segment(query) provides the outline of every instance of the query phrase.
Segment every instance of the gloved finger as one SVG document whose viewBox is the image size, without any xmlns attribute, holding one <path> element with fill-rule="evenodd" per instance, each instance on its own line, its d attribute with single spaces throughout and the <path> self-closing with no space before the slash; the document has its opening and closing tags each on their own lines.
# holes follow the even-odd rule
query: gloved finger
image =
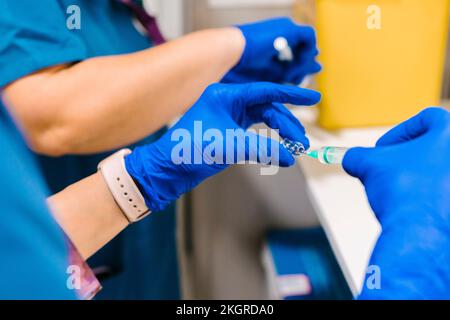
<svg viewBox="0 0 450 320">
<path fill-rule="evenodd" d="M 313 74 L 318 72 L 322 69 L 321 65 L 317 62 L 316 58 L 318 51 L 315 47 L 313 50 L 305 51 L 301 51 L 294 54 L 294 60 L 290 62 L 285 62 L 284 79 L 290 83 L 299 83 L 305 76 L 309 74 Z"/>
<path fill-rule="evenodd" d="M 298 65 L 303 65 L 307 64 L 311 61 L 315 61 L 317 57 L 319 52 L 317 48 L 311 48 L 306 50 L 305 49 L 301 50 L 296 50 L 293 52 L 294 56 L 294 60 L 290 62 L 291 64 Z"/>
<path fill-rule="evenodd" d="M 305 25 L 300 25 L 293 23 L 297 27 L 290 29 L 293 31 L 286 37 L 293 50 L 295 54 L 303 51 L 316 50 L 318 54 L 317 47 L 317 38 L 315 30 L 313 27 Z"/>
<path fill-rule="evenodd" d="M 286 75 L 286 79 L 287 83 L 290 83 L 294 85 L 300 85 L 303 81 L 308 75 L 309 73 L 303 68 L 302 68 L 298 70 L 293 70 L 287 74 Z"/>
<path fill-rule="evenodd" d="M 235 90 L 229 91 L 237 101 L 242 103 L 247 107 L 269 104 L 274 102 L 283 103 L 287 103 L 295 105 L 313 105 L 318 103 L 321 98 L 321 94 L 316 91 L 289 85 L 283 85 L 265 82 L 259 82 L 243 85 L 236 85 Z"/>
<path fill-rule="evenodd" d="M 311 64 L 312 65 L 308 66 L 307 70 L 309 73 L 310 74 L 314 74 L 320 72 L 322 70 L 322 66 L 318 61 L 314 60 Z"/>
<path fill-rule="evenodd" d="M 317 49 L 313 49 L 311 50 L 294 52 L 294 56 L 292 61 L 284 62 L 290 69 L 293 69 L 293 67 L 301 68 L 309 64 L 317 59 L 318 51 Z"/>
<path fill-rule="evenodd" d="M 278 130 L 281 137 L 300 142 L 308 149 L 310 146 L 309 140 L 306 136 L 306 132 L 301 122 L 282 104 L 274 103 L 261 107 L 255 107 L 249 110 L 249 116 L 259 122 L 263 122 L 270 128 Z"/>
<path fill-rule="evenodd" d="M 246 143 L 245 148 L 245 154 L 246 160 L 256 161 L 259 163 L 270 165 L 274 165 L 282 167 L 287 167 L 292 166 L 295 162 L 295 160 L 291 153 L 278 142 L 270 138 L 266 137 L 250 132 L 246 132 L 249 138 L 248 141 L 258 141 L 258 144 L 252 143 Z"/>
<path fill-rule="evenodd" d="M 385 146 L 402 143 L 419 137 L 436 128 L 439 128 L 445 118 L 448 117 L 449 112 L 441 108 L 429 108 L 420 112 L 420 113 L 390 130 L 379 139 L 376 144 L 378 146 Z"/>
<path fill-rule="evenodd" d="M 247 73 L 235 73 L 234 72 L 232 80 L 226 77 L 221 80 L 220 83 L 225 84 L 247 83 L 253 81 L 253 78 Z"/>
<path fill-rule="evenodd" d="M 287 83 L 297 84 L 296 85 L 301 83 L 304 79 L 306 76 L 311 75 L 317 73 L 321 71 L 322 67 L 317 61 L 314 60 L 305 66 L 302 66 L 298 68 L 288 70 L 285 75 Z"/>
<path fill-rule="evenodd" d="M 358 178 L 363 181 L 367 173 L 370 169 L 370 158 L 374 149 L 372 148 L 366 148 L 358 147 L 356 148 L 352 148 L 347 151 L 345 155 L 343 160 L 342 165 L 345 171 L 350 175 L 354 177 Z"/>
<path fill-rule="evenodd" d="M 281 61 L 280 62 L 278 57 L 274 57 L 274 62 L 271 66 L 270 74 L 271 78 L 271 82 L 276 83 L 285 84 L 287 83 L 286 78 L 286 74 L 289 69 L 290 71 L 290 62 Z M 260 78 L 260 75 L 255 74 L 253 79 L 256 79 Z"/>
</svg>

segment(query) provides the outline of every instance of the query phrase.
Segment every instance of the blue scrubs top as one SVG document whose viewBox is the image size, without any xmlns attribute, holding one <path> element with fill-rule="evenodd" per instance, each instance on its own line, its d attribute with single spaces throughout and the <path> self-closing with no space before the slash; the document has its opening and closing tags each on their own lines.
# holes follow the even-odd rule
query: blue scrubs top
<svg viewBox="0 0 450 320">
<path fill-rule="evenodd" d="M 29 151 L 4 108 L 0 102 L 0 149 L 2 153 L 0 160 L 0 285 L 0 299 L 75 299 L 75 292 L 66 287 L 68 276 L 66 272 L 69 260 L 67 246 L 63 233 L 53 219 L 45 204 L 45 199 L 49 193 L 34 157 Z"/>
<path fill-rule="evenodd" d="M 153 44 L 136 30 L 132 23 L 132 14 L 127 8 L 113 0 L 0 0 L 0 88 L 24 76 L 49 66 L 66 63 L 72 63 L 99 56 L 123 54 L 146 49 Z M 100 279 L 104 288 L 97 297 L 111 299 L 179 299 L 179 283 L 175 237 L 175 211 L 172 205 L 165 212 L 154 213 L 144 220 L 129 227 L 89 261 L 90 266 L 103 274 Z M 38 157 L 52 194 L 69 185 L 95 172 L 97 165 L 107 154 L 90 156 L 67 156 L 59 158 Z M 70 5 L 78 5 L 81 13 L 81 30 L 69 30 L 66 26 L 67 19 L 72 15 L 65 12 Z M 160 136 L 161 132 L 146 139 L 140 143 L 151 143 Z M 101 90 L 100 83 L 97 90 Z"/>
</svg>

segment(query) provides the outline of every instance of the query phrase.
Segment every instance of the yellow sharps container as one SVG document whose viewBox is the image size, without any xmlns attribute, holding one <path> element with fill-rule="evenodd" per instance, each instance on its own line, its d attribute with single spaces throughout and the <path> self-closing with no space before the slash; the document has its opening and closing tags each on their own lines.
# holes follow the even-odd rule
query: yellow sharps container
<svg viewBox="0 0 450 320">
<path fill-rule="evenodd" d="M 439 105 L 441 93 L 448 27 L 449 0 L 316 0 L 318 41 L 320 50 L 320 60 L 323 65 L 323 71 L 318 78 L 319 89 L 323 94 L 323 100 L 320 107 L 319 123 L 325 128 L 334 129 L 349 127 L 389 125 L 399 123 L 426 107 Z"/>
</svg>

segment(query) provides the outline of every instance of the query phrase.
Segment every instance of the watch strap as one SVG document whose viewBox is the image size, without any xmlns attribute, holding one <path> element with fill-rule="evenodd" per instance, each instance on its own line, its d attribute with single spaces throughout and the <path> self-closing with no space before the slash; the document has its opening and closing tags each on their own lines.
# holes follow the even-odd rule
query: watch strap
<svg viewBox="0 0 450 320">
<path fill-rule="evenodd" d="M 132 177 L 129 174 L 126 169 L 125 162 L 125 157 L 131 153 L 131 150 L 127 149 L 122 149 L 99 163 L 98 169 L 101 173 L 113 197 L 127 219 L 131 223 L 138 221 L 142 219 L 151 213 L 145 202 L 144 198 Z"/>
</svg>

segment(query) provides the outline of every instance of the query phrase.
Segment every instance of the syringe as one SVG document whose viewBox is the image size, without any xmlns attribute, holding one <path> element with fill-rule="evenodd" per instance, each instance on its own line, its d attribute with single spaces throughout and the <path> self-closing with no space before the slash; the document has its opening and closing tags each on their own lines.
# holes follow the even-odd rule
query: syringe
<svg viewBox="0 0 450 320">
<path fill-rule="evenodd" d="M 326 146 L 328 147 L 323 147 L 317 150 L 312 150 L 307 152 L 306 155 L 312 158 L 319 160 L 322 164 L 335 165 L 341 165 L 343 161 L 345 154 L 348 150 L 348 148 L 340 147 Z"/>
<path fill-rule="evenodd" d="M 282 142 L 283 145 L 292 155 L 297 156 L 305 155 L 311 158 L 316 159 L 323 164 L 332 165 L 341 165 L 346 152 L 348 151 L 348 148 L 340 147 L 327 146 L 319 149 L 308 151 L 307 152 L 305 148 L 302 143 L 292 141 L 288 139 L 284 139 Z"/>
</svg>

